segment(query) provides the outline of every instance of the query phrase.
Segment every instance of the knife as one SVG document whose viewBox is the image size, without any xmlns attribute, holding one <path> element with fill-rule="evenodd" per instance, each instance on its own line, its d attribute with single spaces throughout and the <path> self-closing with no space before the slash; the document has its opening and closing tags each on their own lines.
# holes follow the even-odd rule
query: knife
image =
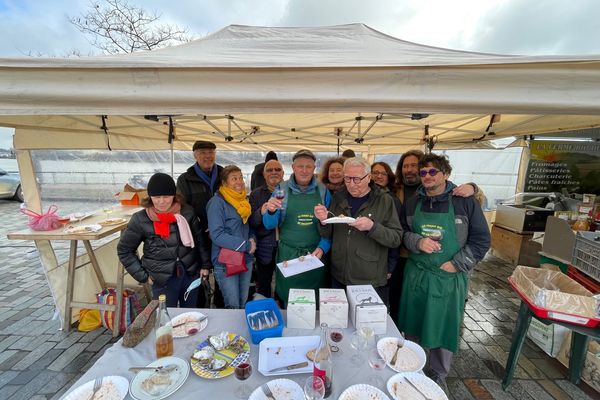
<svg viewBox="0 0 600 400">
<path fill-rule="evenodd" d="M 177 364 L 167 364 L 169 365 L 150 367 L 151 366 L 141 367 L 131 367 L 130 366 L 129 371 L 136 372 L 147 370 L 158 372 L 160 374 L 166 374 L 171 372 L 172 371 L 177 369 Z"/>
<path fill-rule="evenodd" d="M 268 373 L 272 373 L 276 372 L 285 371 L 296 369 L 303 368 L 308 366 L 308 362 L 304 360 L 304 362 L 293 364 L 286 366 L 275 368 L 268 371 Z"/>
</svg>

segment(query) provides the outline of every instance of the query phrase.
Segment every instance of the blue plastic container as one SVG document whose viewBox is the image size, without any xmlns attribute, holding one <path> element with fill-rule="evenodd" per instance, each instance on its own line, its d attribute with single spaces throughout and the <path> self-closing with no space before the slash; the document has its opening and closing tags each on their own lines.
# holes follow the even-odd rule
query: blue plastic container
<svg viewBox="0 0 600 400">
<path fill-rule="evenodd" d="M 253 344 L 259 344 L 263 339 L 273 337 L 281 337 L 282 335 L 284 323 L 282 315 L 275 301 L 271 298 L 261 299 L 248 302 L 245 306 L 245 311 L 246 321 L 251 338 Z M 258 311 L 266 311 L 268 310 L 273 310 L 278 320 L 278 325 L 274 327 L 257 331 L 257 330 L 252 329 L 248 320 L 247 315 Z"/>
</svg>

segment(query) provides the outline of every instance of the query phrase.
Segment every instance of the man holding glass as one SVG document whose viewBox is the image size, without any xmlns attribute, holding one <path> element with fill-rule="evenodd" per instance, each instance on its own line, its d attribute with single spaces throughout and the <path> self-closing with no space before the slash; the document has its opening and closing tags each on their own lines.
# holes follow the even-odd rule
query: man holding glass
<svg viewBox="0 0 600 400">
<path fill-rule="evenodd" d="M 316 157 L 311 151 L 303 149 L 294 154 L 292 167 L 293 173 L 288 181 L 284 181 L 276 188 L 283 191 L 283 200 L 274 194 L 269 200 L 266 207 L 267 211 L 263 216 L 263 224 L 266 229 L 274 229 L 279 226 L 279 239 L 277 255 L 277 263 L 312 254 L 320 259 L 330 249 L 330 241 L 319 233 L 318 222 L 313 214 L 314 207 L 318 204 L 324 204 L 329 205 L 331 196 L 326 187 L 314 177 Z M 319 268 L 285 278 L 280 271 L 276 268 L 276 285 L 275 290 L 278 297 L 286 303 L 288 298 L 289 288 L 312 289 L 317 289 L 328 286 L 328 275 L 325 268 Z"/>
<path fill-rule="evenodd" d="M 252 212 L 249 221 L 250 226 L 254 231 L 257 241 L 257 248 L 254 254 L 256 258 L 256 283 L 257 293 L 267 297 L 271 297 L 271 285 L 275 264 L 277 246 L 276 229 L 266 229 L 262 222 L 263 215 L 267 213 L 268 201 L 276 187 L 280 184 L 283 179 L 284 173 L 281 163 L 277 160 L 269 160 L 264 164 L 263 173 L 265 184 L 254 189 L 249 196 Z"/>
<path fill-rule="evenodd" d="M 401 222 L 405 233 L 403 243 L 410 252 L 405 269 L 398 319 L 399 329 L 409 337 L 416 338 L 423 347 L 430 349 L 426 374 L 435 381 L 448 393 L 445 381 L 451 366 L 453 353 L 457 351 L 467 290 L 468 274 L 485 255 L 490 245 L 490 233 L 482 209 L 473 197 L 459 197 L 452 194 L 456 186 L 448 180 L 452 169 L 446 157 L 434 154 L 423 155 L 418 163 L 421 185 L 417 190 L 417 196 L 406 199 L 401 217 Z"/>
<path fill-rule="evenodd" d="M 387 278 L 388 249 L 394 247 L 398 247 L 402 239 L 402 230 L 392 197 L 371 182 L 370 164 L 362 158 L 356 157 L 347 159 L 344 164 L 344 178 L 345 186 L 333 196 L 330 209 L 321 204 L 317 205 L 314 209 L 315 216 L 322 222 L 330 217 L 343 215 L 352 217 L 356 221 L 346 224 L 320 224 L 321 234 L 332 239 L 331 262 L 332 287 L 343 288 L 347 285 L 371 284 L 383 301 L 388 305 Z"/>
</svg>

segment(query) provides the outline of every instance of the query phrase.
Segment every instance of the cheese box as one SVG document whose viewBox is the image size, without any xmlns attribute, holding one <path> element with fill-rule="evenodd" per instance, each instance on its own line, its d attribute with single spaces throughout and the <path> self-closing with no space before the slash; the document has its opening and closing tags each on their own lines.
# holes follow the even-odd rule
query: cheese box
<svg viewBox="0 0 600 400">
<path fill-rule="evenodd" d="M 356 330 L 366 326 L 372 328 L 375 334 L 385 334 L 387 329 L 387 308 L 374 289 L 371 285 L 350 285 L 346 288 L 351 320 Z"/>
<path fill-rule="evenodd" d="M 306 329 L 315 329 L 316 313 L 316 308 L 315 291 L 312 289 L 292 289 L 289 290 L 287 313 L 287 328 Z"/>
<path fill-rule="evenodd" d="M 320 324 L 326 323 L 328 327 L 337 328 L 347 328 L 348 322 L 348 303 L 346 295 L 343 289 L 337 289 L 321 288 L 319 291 L 319 300 L 320 306 L 319 308 Z"/>
</svg>

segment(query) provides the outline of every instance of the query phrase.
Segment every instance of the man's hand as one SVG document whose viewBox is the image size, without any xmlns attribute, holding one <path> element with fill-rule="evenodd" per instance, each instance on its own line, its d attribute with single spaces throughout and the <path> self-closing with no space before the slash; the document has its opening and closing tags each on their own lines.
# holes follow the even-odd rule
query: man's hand
<svg viewBox="0 0 600 400">
<path fill-rule="evenodd" d="M 322 222 L 323 221 L 328 218 L 328 213 L 329 213 L 327 209 L 324 205 L 320 204 L 317 204 L 314 208 L 314 214 L 317 219 Z"/>
<path fill-rule="evenodd" d="M 277 210 L 282 208 L 283 201 L 282 199 L 278 199 L 274 197 L 272 197 L 268 200 L 267 205 L 267 210 L 272 213 L 276 211 Z"/>
<path fill-rule="evenodd" d="M 440 269 L 450 273 L 454 273 L 458 272 L 458 271 L 450 261 L 443 263 L 440 267 Z"/>
<path fill-rule="evenodd" d="M 268 202 L 266 202 L 262 205 L 261 210 L 261 215 L 264 215 L 268 210 Z"/>
<path fill-rule="evenodd" d="M 149 275 L 147 282 L 150 286 L 152 286 L 154 282 L 150 276 Z"/>
<path fill-rule="evenodd" d="M 203 278 L 208 278 L 210 270 L 205 268 L 202 268 L 200 271 L 200 277 Z"/>
<path fill-rule="evenodd" d="M 417 248 L 421 251 L 428 254 L 441 250 L 441 245 L 437 242 L 427 237 L 424 237 L 418 241 Z"/>
<path fill-rule="evenodd" d="M 256 250 L 256 244 L 255 240 L 251 238 L 249 241 L 250 245 L 249 254 L 254 254 L 254 253 Z"/>
<path fill-rule="evenodd" d="M 322 249 L 319 247 L 318 247 L 310 254 L 312 255 L 320 259 L 321 259 L 324 253 Z"/>
<path fill-rule="evenodd" d="M 368 231 L 373 227 L 374 223 L 370 218 L 366 217 L 359 217 L 353 222 L 348 224 L 348 225 L 353 227 L 360 231 Z"/>
<path fill-rule="evenodd" d="M 452 191 L 452 194 L 456 196 L 463 197 L 469 197 L 473 196 L 475 192 L 475 188 L 472 185 L 468 184 L 461 184 Z"/>
</svg>

